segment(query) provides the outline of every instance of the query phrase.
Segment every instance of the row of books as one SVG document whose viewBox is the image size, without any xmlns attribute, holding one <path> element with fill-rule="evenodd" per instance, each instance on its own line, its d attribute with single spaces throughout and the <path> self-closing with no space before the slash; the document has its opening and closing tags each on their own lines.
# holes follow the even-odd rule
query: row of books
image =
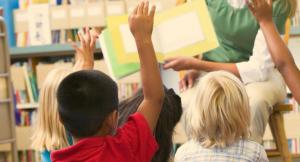
<svg viewBox="0 0 300 162">
<path fill-rule="evenodd" d="M 35 122 L 37 117 L 37 111 L 33 109 L 29 110 L 17 110 L 16 113 L 16 125 L 18 126 L 27 127 L 25 126 L 30 126 L 34 125 Z"/>
<path fill-rule="evenodd" d="M 138 0 L 100 0 L 86 1 L 74 0 L 64 4 L 58 3 L 51 3 L 51 1 L 43 1 L 49 3 L 39 4 L 35 3 L 32 1 L 20 0 L 19 9 L 14 10 L 14 23 L 16 35 L 16 42 L 17 47 L 21 47 L 33 45 L 40 45 L 56 43 L 65 43 L 68 39 L 77 40 L 72 38 L 76 37 L 78 29 L 87 26 L 100 28 L 106 26 L 106 17 L 114 15 L 123 15 L 131 12 L 138 2 Z M 154 0 L 153 3 L 157 5 L 158 10 L 163 10 L 175 6 L 176 2 L 175 0 Z"/>
<path fill-rule="evenodd" d="M 130 97 L 136 93 L 139 89 L 140 85 L 139 83 L 119 83 L 118 85 L 119 95 L 119 99 L 122 100 L 126 99 Z"/>
<path fill-rule="evenodd" d="M 40 162 L 41 160 L 39 155 L 36 151 L 32 150 L 23 150 L 25 151 L 20 151 L 18 152 L 19 162 Z"/>
<path fill-rule="evenodd" d="M 291 138 L 293 139 L 288 139 L 288 148 L 290 153 L 293 154 L 300 154 L 300 138 Z M 276 150 L 276 143 L 272 140 L 267 140 L 266 142 L 265 140 L 263 144 L 265 149 L 268 150 Z"/>
<path fill-rule="evenodd" d="M 36 75 L 34 74 L 32 64 L 30 63 L 24 62 L 26 63 L 17 63 L 11 66 L 11 71 L 13 84 L 15 99 L 16 97 L 16 102 L 17 104 L 34 103 L 38 102 L 38 98 L 39 92 L 37 86 L 37 84 Z"/>
</svg>

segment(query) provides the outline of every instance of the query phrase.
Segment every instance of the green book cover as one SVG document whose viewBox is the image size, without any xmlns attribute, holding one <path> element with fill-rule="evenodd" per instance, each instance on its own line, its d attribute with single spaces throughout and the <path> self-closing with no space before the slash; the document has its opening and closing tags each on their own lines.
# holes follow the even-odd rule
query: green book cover
<svg viewBox="0 0 300 162">
<path fill-rule="evenodd" d="M 115 50 L 113 47 L 112 40 L 109 30 L 105 29 L 100 36 L 100 47 L 101 47 L 105 62 L 107 64 L 109 71 L 113 78 L 113 79 L 117 80 L 121 79 L 138 71 L 139 71 L 140 67 L 139 63 L 130 63 L 122 64 L 117 61 L 117 58 Z"/>
</svg>

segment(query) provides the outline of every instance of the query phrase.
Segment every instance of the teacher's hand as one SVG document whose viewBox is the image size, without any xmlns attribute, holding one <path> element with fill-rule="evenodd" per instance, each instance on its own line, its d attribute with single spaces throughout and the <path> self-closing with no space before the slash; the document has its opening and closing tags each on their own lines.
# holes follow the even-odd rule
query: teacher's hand
<svg viewBox="0 0 300 162">
<path fill-rule="evenodd" d="M 166 59 L 164 66 L 164 69 L 172 69 L 176 71 L 187 70 L 194 69 L 196 65 L 200 60 L 197 59 L 193 57 L 177 57 L 175 58 L 170 58 Z"/>
<path fill-rule="evenodd" d="M 200 72 L 196 70 L 189 70 L 188 72 L 187 70 L 183 78 L 179 83 L 179 87 L 181 92 L 182 92 L 188 89 L 193 87 L 200 74 Z"/>
</svg>

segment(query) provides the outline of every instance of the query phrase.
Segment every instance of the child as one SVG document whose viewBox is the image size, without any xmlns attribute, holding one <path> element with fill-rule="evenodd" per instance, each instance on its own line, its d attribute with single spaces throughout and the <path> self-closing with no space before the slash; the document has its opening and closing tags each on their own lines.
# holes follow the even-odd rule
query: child
<svg viewBox="0 0 300 162">
<path fill-rule="evenodd" d="M 68 146 L 72 144 L 72 140 L 71 136 L 67 134 L 65 129 L 59 120 L 56 95 L 57 90 L 58 86 L 63 78 L 64 78 L 73 71 L 70 69 L 59 68 L 51 71 L 46 77 L 40 92 L 39 106 L 38 113 L 37 122 L 32 139 L 32 145 L 34 149 L 41 152 L 41 156 L 42 162 L 51 162 L 50 157 L 50 152 L 54 150 L 60 149 Z M 76 50 L 77 58 L 73 70 L 77 71 L 81 69 L 93 69 L 93 56 L 94 52 L 93 48 L 96 40 L 96 35 L 91 36 L 88 28 L 85 28 L 85 34 L 80 32 L 79 34 L 81 41 L 81 47 L 74 46 Z M 85 44 L 89 44 L 89 46 L 84 46 Z"/>
<path fill-rule="evenodd" d="M 247 140 L 249 135 L 250 113 L 248 97 L 244 87 L 240 80 L 233 75 L 227 72 L 220 71 L 218 72 L 213 72 L 206 75 L 201 79 L 197 87 L 196 93 L 185 116 L 186 126 L 186 132 L 189 137 L 189 141 L 179 148 L 175 156 L 175 162 L 222 162 L 228 161 L 263 162 L 268 161 L 264 147 L 257 143 Z"/>
<path fill-rule="evenodd" d="M 289 50 L 281 38 L 272 19 L 272 0 L 253 0 L 253 3 L 248 3 L 248 5 L 253 14 L 256 18 L 265 37 L 273 60 L 276 66 L 282 75 L 284 79 L 297 101 L 300 102 L 300 85 L 299 87 L 300 79 L 300 73 L 297 67 Z"/>
<path fill-rule="evenodd" d="M 163 107 L 158 120 L 155 132 L 155 137 L 159 146 L 159 148 L 152 159 L 152 162 L 165 162 L 169 161 L 170 155 L 172 148 L 172 137 L 174 130 L 174 128 L 179 121 L 181 117 L 182 113 L 181 100 L 179 96 L 174 93 L 173 89 L 168 89 L 164 88 L 165 92 L 165 97 Z M 119 105 L 119 115 L 120 113 L 119 121 L 119 125 L 123 125 L 127 120 L 130 115 L 136 112 L 138 107 L 143 100 L 143 91 L 139 90 L 135 95 L 123 101 Z"/>
<path fill-rule="evenodd" d="M 124 126 L 116 130 L 118 118 L 118 96 L 117 85 L 110 77 L 99 71 L 87 70 L 76 72 L 70 75 L 63 80 L 58 88 L 57 97 L 59 105 L 59 115 L 61 120 L 67 131 L 72 134 L 74 145 L 61 150 L 52 152 L 51 156 L 52 162 L 79 161 L 92 162 L 96 161 L 107 162 L 150 162 L 158 147 L 153 135 L 154 130 L 164 101 L 164 92 L 155 54 L 151 38 L 153 27 L 153 21 L 156 7 L 152 7 L 149 15 L 149 2 L 142 1 L 135 9 L 129 19 L 129 27 L 135 39 L 139 55 L 141 67 L 141 75 L 144 98 L 138 109 L 137 113 L 134 113 L 128 120 Z"/>
</svg>

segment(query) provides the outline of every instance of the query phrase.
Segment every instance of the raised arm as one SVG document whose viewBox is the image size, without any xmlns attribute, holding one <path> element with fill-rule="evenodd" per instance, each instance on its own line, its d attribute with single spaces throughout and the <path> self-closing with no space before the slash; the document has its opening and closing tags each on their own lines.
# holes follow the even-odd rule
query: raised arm
<svg viewBox="0 0 300 162">
<path fill-rule="evenodd" d="M 164 98 L 164 93 L 163 86 L 154 49 L 151 37 L 152 35 L 154 19 L 155 11 L 155 6 L 152 7 L 149 14 L 149 2 L 143 1 L 137 6 L 129 18 L 129 23 L 130 29 L 135 39 L 140 59 L 141 73 L 142 86 L 144 95 L 144 99 L 140 106 L 139 105 L 138 111 L 144 116 L 150 127 L 152 131 L 155 129 L 156 125 L 162 106 Z"/>
<path fill-rule="evenodd" d="M 297 101 L 300 102 L 300 88 L 299 84 L 300 80 L 300 73 L 289 50 L 281 38 L 274 23 L 272 19 L 272 0 L 253 0 L 253 3 L 247 3 L 251 11 L 256 18 L 259 23 L 264 35 L 267 42 L 268 47 L 275 65 L 279 70 L 283 76 L 288 86 L 292 92 Z"/>
<path fill-rule="evenodd" d="M 92 70 L 94 66 L 94 58 L 95 44 L 97 37 L 98 39 L 98 34 L 95 32 L 91 30 L 90 31 L 88 27 L 85 27 L 83 31 L 79 31 L 78 34 L 80 41 L 80 48 L 76 43 L 72 42 L 71 43 L 72 47 L 76 50 L 75 57 L 75 63 L 73 69 L 74 71 L 85 70 Z"/>
</svg>

